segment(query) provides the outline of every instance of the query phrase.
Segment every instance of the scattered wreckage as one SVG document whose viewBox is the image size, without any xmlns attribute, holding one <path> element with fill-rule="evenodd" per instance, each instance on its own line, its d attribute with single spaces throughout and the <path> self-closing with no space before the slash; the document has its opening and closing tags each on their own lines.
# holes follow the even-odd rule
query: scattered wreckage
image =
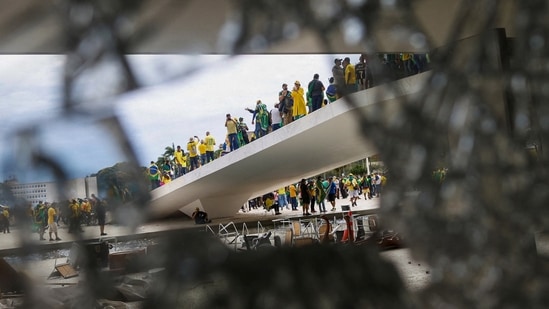
<svg viewBox="0 0 549 309">
<path fill-rule="evenodd" d="M 380 229 L 377 215 L 354 215 L 349 212 L 344 214 L 339 218 L 335 215 L 331 219 L 326 215 L 315 217 L 307 217 L 296 219 L 278 219 L 272 220 L 273 227 L 268 229 L 259 221 L 254 229 L 250 229 L 244 222 L 239 230 L 234 221 L 226 224 L 219 224 L 215 232 L 213 226 L 207 225 L 205 230 L 217 237 L 223 243 L 235 251 L 257 250 L 288 246 L 298 247 L 317 243 L 328 244 L 377 245 L 380 250 L 385 250 L 403 247 L 403 242 L 400 234 L 392 230 Z"/>
</svg>

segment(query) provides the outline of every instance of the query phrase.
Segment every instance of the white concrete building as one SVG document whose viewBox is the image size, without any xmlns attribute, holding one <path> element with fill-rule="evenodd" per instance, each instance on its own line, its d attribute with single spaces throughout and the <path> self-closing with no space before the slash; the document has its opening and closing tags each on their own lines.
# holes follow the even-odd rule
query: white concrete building
<svg viewBox="0 0 549 309">
<path fill-rule="evenodd" d="M 62 199 L 58 185 L 56 182 L 42 182 L 21 184 L 21 183 L 14 182 L 11 187 L 12 192 L 16 198 L 23 198 L 34 205 L 41 201 L 50 203 L 58 201 Z M 98 195 L 97 177 L 84 177 L 86 178 L 81 178 L 69 180 L 64 190 L 67 199 L 91 197 L 91 194 Z"/>
</svg>

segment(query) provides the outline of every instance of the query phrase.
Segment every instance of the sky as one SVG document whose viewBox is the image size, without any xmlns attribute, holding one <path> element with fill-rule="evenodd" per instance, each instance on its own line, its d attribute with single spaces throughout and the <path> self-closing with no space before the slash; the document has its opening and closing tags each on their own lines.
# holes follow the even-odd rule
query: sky
<svg viewBox="0 0 549 309">
<path fill-rule="evenodd" d="M 93 71 L 76 84 L 77 94 L 84 101 L 82 109 L 102 115 L 111 110 L 121 123 L 133 146 L 140 164 L 144 166 L 163 154 L 166 146 L 180 145 L 185 149 L 189 138 L 195 135 L 202 139 L 209 130 L 219 144 L 223 142 L 226 132 L 224 125 L 226 113 L 244 118 L 251 130 L 252 115 L 245 108 L 253 108 L 258 98 L 271 109 L 277 101 L 282 82 L 291 85 L 297 80 L 306 86 L 316 72 L 327 87 L 334 58 L 349 56 L 352 63 L 358 62 L 359 55 L 246 55 L 234 57 L 214 55 L 203 56 L 157 55 L 129 55 L 130 64 L 137 77 L 140 88 L 125 95 L 102 98 L 102 94 L 109 94 L 117 82 L 115 67 L 103 67 Z M 63 79 L 65 60 L 64 55 L 1 55 L 0 61 L 0 151 L 2 180 L 16 173 L 19 179 L 31 179 L 38 173 L 28 166 L 25 156 L 29 149 L 38 149 L 68 166 L 72 177 L 77 178 L 92 174 L 101 169 L 126 160 L 111 132 L 94 117 L 84 115 L 70 118 L 62 117 Z M 28 139 L 27 135 L 14 133 L 26 132 L 31 128 L 39 128 L 41 133 L 35 139 Z"/>
</svg>

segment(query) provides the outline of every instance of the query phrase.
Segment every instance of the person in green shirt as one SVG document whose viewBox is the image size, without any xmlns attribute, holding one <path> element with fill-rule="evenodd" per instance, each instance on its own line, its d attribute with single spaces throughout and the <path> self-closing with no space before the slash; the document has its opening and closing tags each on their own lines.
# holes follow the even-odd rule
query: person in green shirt
<svg viewBox="0 0 549 309">
<path fill-rule="evenodd" d="M 326 192 L 321 176 L 317 176 L 317 179 L 315 185 L 316 194 L 316 198 L 318 206 L 320 212 L 326 212 L 325 201 L 327 195 Z"/>
</svg>

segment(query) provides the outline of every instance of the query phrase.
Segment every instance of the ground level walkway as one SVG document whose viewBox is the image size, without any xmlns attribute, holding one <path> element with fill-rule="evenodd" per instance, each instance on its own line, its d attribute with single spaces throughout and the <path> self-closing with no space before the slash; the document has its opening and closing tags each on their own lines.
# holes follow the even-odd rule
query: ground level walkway
<svg viewBox="0 0 549 309">
<path fill-rule="evenodd" d="M 30 252 L 21 250 L 23 244 L 28 244 L 35 245 L 30 247 L 35 252 L 70 248 L 72 243 L 79 240 L 76 235 L 68 234 L 68 226 L 60 225 L 58 234 L 62 241 L 49 241 L 47 231 L 45 235 L 46 240 L 40 241 L 38 233 L 31 233 L 30 231 L 22 230 L 17 227 L 13 227 L 10 234 L 0 234 L 0 256 L 18 255 L 24 252 Z M 185 216 L 180 218 L 160 220 L 144 224 L 139 226 L 133 231 L 124 226 L 113 224 L 106 224 L 105 231 L 108 235 L 102 238 L 116 238 L 118 242 L 139 239 L 160 237 L 164 233 L 171 231 L 183 229 L 205 229 L 205 225 L 197 225 L 188 217 Z M 259 221 L 266 226 L 274 219 L 278 219 L 282 218 L 289 219 L 302 217 L 302 212 L 283 209 L 280 215 L 275 215 L 274 211 L 268 212 L 264 208 L 259 208 L 246 212 L 239 211 L 235 216 L 213 219 L 209 225 L 214 231 L 218 225 L 233 222 L 238 225 L 244 223 L 251 225 Z M 357 207 L 352 207 L 352 211 L 356 213 L 374 213 L 379 207 L 379 198 L 374 198 L 367 201 L 363 198 L 357 201 Z M 100 240 L 99 226 L 88 226 L 82 225 L 83 232 L 80 238 L 85 241 L 96 241 Z M 328 210 L 327 215 L 342 216 L 344 212 L 340 209 L 342 205 L 350 205 L 349 199 L 336 199 L 336 204 L 337 210 L 332 212 Z M 321 215 L 317 211 L 312 217 Z M 325 208 L 330 209 L 330 205 Z"/>
<path fill-rule="evenodd" d="M 22 230 L 14 226 L 9 234 L 0 234 L 0 257 L 4 257 L 13 268 L 26 274 L 38 283 L 55 286 L 77 285 L 81 280 L 85 280 L 81 275 L 70 278 L 55 277 L 51 278 L 56 266 L 67 262 L 70 249 L 79 240 L 72 234 L 68 234 L 68 226 L 62 225 L 58 228 L 61 241 L 49 241 L 47 232 L 44 240 L 40 241 L 38 234 Z M 102 238 L 110 243 L 130 243 L 134 241 L 144 244 L 156 238 L 160 238 L 174 231 L 196 229 L 206 231 L 206 225 L 197 225 L 186 216 L 184 217 L 152 222 L 141 225 L 133 232 L 126 227 L 115 224 L 109 224 L 105 226 L 105 231 L 108 235 Z M 301 210 L 297 211 L 282 209 L 280 215 L 275 215 L 274 211 L 268 212 L 262 208 L 244 212 L 240 211 L 232 217 L 214 219 L 209 225 L 213 231 L 218 231 L 218 226 L 233 222 L 237 225 L 245 223 L 250 227 L 255 226 L 259 220 L 264 227 L 274 224 L 272 220 L 283 219 L 298 219 L 303 217 Z M 357 206 L 350 209 L 355 214 L 371 214 L 377 212 L 379 208 L 379 197 L 367 200 L 363 198 L 357 201 Z M 82 226 L 83 230 L 81 241 L 90 243 L 100 241 L 99 226 Z M 327 211 L 328 217 L 336 217 L 340 219 L 349 211 L 342 211 L 342 206 L 349 205 L 349 199 L 337 199 L 336 204 L 337 211 Z M 22 247 L 22 239 L 31 246 Z M 318 212 L 307 218 L 321 216 Z M 114 247 L 111 252 L 119 251 L 120 247 Z"/>
</svg>

